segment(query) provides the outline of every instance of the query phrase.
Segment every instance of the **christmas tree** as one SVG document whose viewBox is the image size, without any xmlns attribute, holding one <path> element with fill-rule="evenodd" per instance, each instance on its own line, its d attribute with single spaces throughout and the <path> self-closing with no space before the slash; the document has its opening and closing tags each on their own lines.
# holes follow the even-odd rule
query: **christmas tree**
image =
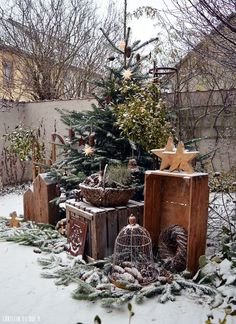
<svg viewBox="0 0 236 324">
<path fill-rule="evenodd" d="M 64 153 L 61 159 L 53 166 L 65 173 L 62 179 L 66 180 L 72 186 L 86 176 L 103 169 L 106 164 L 128 163 L 129 159 L 136 159 L 139 166 L 150 169 L 152 167 L 154 159 L 148 152 L 152 147 L 149 145 L 156 145 L 166 141 L 172 130 L 167 121 L 164 106 L 160 98 L 160 93 L 157 83 L 152 83 L 151 87 L 144 85 L 149 77 L 149 75 L 142 72 L 142 64 L 148 57 L 140 55 L 140 50 L 158 39 L 155 38 L 143 43 L 136 41 L 131 44 L 130 37 L 130 28 L 126 28 L 126 17 L 127 1 L 125 1 L 124 20 L 124 37 L 117 45 L 111 41 L 103 30 L 101 31 L 113 50 L 113 54 L 107 58 L 107 63 L 105 66 L 105 73 L 101 76 L 99 80 L 94 81 L 100 91 L 94 96 L 97 100 L 97 105 L 93 104 L 90 111 L 82 112 L 65 112 L 61 111 L 61 118 L 64 123 L 69 126 L 70 131 L 64 149 Z M 139 139 L 143 136 L 131 136 L 130 128 L 136 127 L 136 135 L 144 130 L 143 125 L 145 121 L 142 117 L 145 117 L 148 125 L 145 129 L 145 139 L 150 137 L 150 131 L 152 140 L 156 133 L 160 141 L 153 141 L 147 143 Z M 143 101 L 136 98 L 139 92 L 144 93 L 147 91 L 147 87 L 149 87 L 148 96 L 143 98 L 149 103 L 145 106 Z M 127 104 L 130 108 L 134 102 L 143 106 L 138 108 L 135 114 L 125 108 Z M 125 120 L 130 123 L 130 126 L 124 125 Z M 139 113 L 141 118 L 138 118 Z"/>
</svg>

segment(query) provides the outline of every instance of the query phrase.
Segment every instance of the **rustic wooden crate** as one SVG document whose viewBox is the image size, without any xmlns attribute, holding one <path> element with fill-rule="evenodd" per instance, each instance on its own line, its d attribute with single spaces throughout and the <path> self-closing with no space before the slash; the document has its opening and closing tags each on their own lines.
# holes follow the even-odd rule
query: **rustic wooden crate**
<svg viewBox="0 0 236 324">
<path fill-rule="evenodd" d="M 154 246 L 158 246 L 159 235 L 161 231 L 174 224 L 177 224 L 184 227 L 188 234 L 187 257 L 187 268 L 193 275 L 197 270 L 199 257 L 205 253 L 207 227 L 208 209 L 209 194 L 208 183 L 208 175 L 204 173 L 194 173 L 190 174 L 184 173 L 176 173 L 164 171 L 147 171 L 145 177 L 145 189 L 144 212 L 144 226 L 150 233 Z"/>
<path fill-rule="evenodd" d="M 46 173 L 43 174 L 39 174 L 33 182 L 33 188 L 28 190 L 24 193 L 23 198 L 24 216 L 25 220 L 30 220 L 34 221 L 38 223 L 46 223 L 50 224 L 55 225 L 59 219 L 58 206 L 49 202 L 57 196 L 56 189 L 56 183 L 52 181 L 48 178 Z"/>
<path fill-rule="evenodd" d="M 70 232 L 69 225 L 70 227 L 70 219 L 77 219 L 87 223 L 87 232 L 85 246 L 85 254 L 94 259 L 101 259 L 112 254 L 113 252 L 115 240 L 120 230 L 127 225 L 128 218 L 131 213 L 135 215 L 138 223 L 142 226 L 143 212 L 143 203 L 130 200 L 128 204 L 125 206 L 111 208 L 101 207 L 95 207 L 88 203 L 82 202 L 77 202 L 73 200 L 68 200 L 66 204 L 67 232 Z"/>
</svg>

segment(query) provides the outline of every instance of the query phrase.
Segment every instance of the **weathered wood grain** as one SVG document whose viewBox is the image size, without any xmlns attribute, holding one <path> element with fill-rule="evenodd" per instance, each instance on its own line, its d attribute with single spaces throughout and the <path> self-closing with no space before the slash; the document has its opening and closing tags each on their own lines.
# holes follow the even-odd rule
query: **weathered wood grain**
<svg viewBox="0 0 236 324">
<path fill-rule="evenodd" d="M 49 202 L 57 196 L 56 189 L 56 183 L 49 180 L 46 176 L 46 174 L 39 174 L 33 182 L 33 190 L 27 190 L 24 195 L 23 199 L 24 203 L 24 213 L 25 219 L 34 221 L 38 223 L 46 223 L 50 224 L 55 225 L 59 219 L 58 211 L 59 209 L 57 205 Z"/>
<path fill-rule="evenodd" d="M 85 245 L 85 254 L 94 259 L 100 259 L 110 255 L 113 253 L 114 246 L 116 237 L 121 229 L 128 224 L 128 218 L 132 212 L 136 216 L 137 214 L 137 218 L 142 224 L 143 212 L 143 203 L 138 203 L 134 201 L 130 201 L 127 206 L 113 207 L 106 208 L 102 207 L 100 208 L 91 206 L 91 205 L 84 202 L 76 202 L 76 205 L 72 200 L 66 202 L 66 212 L 68 225 L 70 222 L 70 217 L 76 217 L 87 223 L 87 235 Z"/>
<path fill-rule="evenodd" d="M 23 202 L 24 218 L 26 221 L 30 220 L 34 221 L 35 220 L 34 209 L 34 202 L 33 193 L 31 189 L 29 189 L 24 193 L 23 198 Z"/>
<path fill-rule="evenodd" d="M 209 191 L 208 186 L 208 175 L 203 173 L 195 173 L 191 174 L 166 172 L 160 171 L 151 171 L 146 173 L 145 178 L 145 190 L 144 213 L 144 226 L 150 233 L 154 247 L 158 246 L 160 232 L 172 225 L 177 224 L 184 227 L 188 234 L 187 259 L 187 269 L 193 274 L 197 271 L 198 265 L 198 260 L 201 255 L 205 254 L 206 236 L 207 228 L 208 206 Z"/>
</svg>

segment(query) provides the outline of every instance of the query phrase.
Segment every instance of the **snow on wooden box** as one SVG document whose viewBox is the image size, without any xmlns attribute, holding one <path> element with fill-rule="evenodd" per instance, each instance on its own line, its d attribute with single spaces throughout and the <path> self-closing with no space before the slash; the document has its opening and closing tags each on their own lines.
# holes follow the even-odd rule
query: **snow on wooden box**
<svg viewBox="0 0 236 324">
<path fill-rule="evenodd" d="M 154 246 L 158 246 L 160 233 L 164 230 L 175 224 L 182 226 L 186 231 L 188 236 L 187 243 L 187 253 L 186 268 L 193 275 L 197 270 L 199 257 L 205 253 L 209 196 L 208 181 L 208 175 L 204 173 L 177 173 L 155 170 L 157 171 L 147 171 L 145 177 L 145 189 L 144 212 L 144 226 L 150 233 Z"/>
<path fill-rule="evenodd" d="M 85 254 L 94 259 L 101 259 L 112 254 L 114 247 L 116 237 L 122 228 L 127 225 L 130 214 L 135 214 L 137 221 L 142 226 L 143 212 L 143 203 L 130 200 L 126 206 L 114 207 L 95 207 L 88 203 L 82 202 L 77 202 L 73 199 L 66 202 L 67 233 L 71 233 L 70 228 L 70 219 L 73 219 L 73 223 L 77 219 L 87 224 L 87 232 L 85 244 Z"/>
</svg>

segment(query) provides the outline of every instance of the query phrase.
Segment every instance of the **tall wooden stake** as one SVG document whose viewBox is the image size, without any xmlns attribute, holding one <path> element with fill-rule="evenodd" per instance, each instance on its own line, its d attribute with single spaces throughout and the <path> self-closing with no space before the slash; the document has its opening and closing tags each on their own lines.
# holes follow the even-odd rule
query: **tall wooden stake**
<svg viewBox="0 0 236 324">
<path fill-rule="evenodd" d="M 127 38 L 127 0 L 124 0 L 124 39 L 125 43 L 124 58 L 124 66 L 126 69 L 126 53 L 127 41 L 126 36 Z"/>
<path fill-rule="evenodd" d="M 127 0 L 124 0 L 124 41 L 126 38 L 127 24 Z"/>
</svg>

